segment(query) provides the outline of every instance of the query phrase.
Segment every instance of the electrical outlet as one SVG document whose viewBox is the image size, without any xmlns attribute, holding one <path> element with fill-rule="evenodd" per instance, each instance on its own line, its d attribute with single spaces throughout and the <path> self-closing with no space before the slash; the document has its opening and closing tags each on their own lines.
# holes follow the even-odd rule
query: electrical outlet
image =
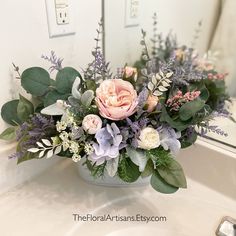
<svg viewBox="0 0 236 236">
<path fill-rule="evenodd" d="M 125 5 L 126 3 L 125 10 L 125 27 L 136 26 L 140 25 L 139 24 L 139 4 L 140 4 L 139 0 L 126 0 Z"/>
<path fill-rule="evenodd" d="M 56 8 L 56 14 L 57 24 L 60 25 L 69 24 L 69 8 L 67 7 L 63 7 L 65 8 Z"/>
<path fill-rule="evenodd" d="M 48 26 L 49 34 L 50 37 L 56 37 L 66 35 L 75 34 L 75 17 L 74 13 L 75 7 L 74 8 L 75 2 L 77 0 L 45 0 L 47 13 Z"/>
</svg>

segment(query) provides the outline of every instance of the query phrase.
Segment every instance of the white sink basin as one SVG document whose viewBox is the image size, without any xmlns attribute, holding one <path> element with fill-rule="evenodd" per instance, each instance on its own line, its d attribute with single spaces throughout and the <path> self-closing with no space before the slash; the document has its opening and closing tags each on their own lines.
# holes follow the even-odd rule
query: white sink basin
<svg viewBox="0 0 236 236">
<path fill-rule="evenodd" d="M 223 216 L 230 216 L 236 219 L 236 158 L 235 154 L 222 151 L 202 145 L 198 142 L 195 146 L 182 152 L 178 158 L 186 172 L 188 183 L 188 190 L 181 190 L 172 195 L 165 195 L 158 193 L 149 186 L 121 188 L 96 186 L 86 183 L 79 178 L 76 166 L 69 160 L 62 161 L 45 173 L 5 194 L 0 196 L 0 235 L 9 236 L 31 236 L 33 231 L 34 236 L 141 236 L 213 236 Z M 82 215 L 90 214 L 94 216 L 115 215 L 130 217 L 135 215 L 166 217 L 166 221 L 162 220 L 158 222 L 122 221 L 92 222 L 74 221 L 73 217 L 74 213 Z"/>
</svg>

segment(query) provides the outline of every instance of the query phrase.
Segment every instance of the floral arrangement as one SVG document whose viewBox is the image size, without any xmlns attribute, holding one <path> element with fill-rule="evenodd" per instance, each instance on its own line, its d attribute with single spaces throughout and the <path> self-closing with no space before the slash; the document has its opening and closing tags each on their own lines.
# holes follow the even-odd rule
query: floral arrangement
<svg viewBox="0 0 236 236">
<path fill-rule="evenodd" d="M 224 103 L 227 98 L 224 80 L 225 75 L 217 72 L 209 54 L 201 59 L 192 48 L 178 46 L 175 38 L 169 34 L 164 41 L 160 34 L 155 33 L 153 51 L 150 57 L 145 39 L 146 33 L 142 31 L 143 36 L 141 42 L 143 48 L 141 60 L 136 63 L 134 67 L 126 65 L 113 76 L 110 71 L 109 64 L 105 61 L 99 44 L 103 26 L 100 22 L 96 42 L 96 46 L 92 53 L 94 59 L 83 72 L 83 77 L 76 69 L 69 67 L 62 67 L 63 60 L 57 57 L 53 51 L 50 56 L 41 56 L 51 63 L 50 72 L 56 72 L 55 80 L 51 78 L 51 74 L 41 67 L 32 67 L 25 70 L 21 74 L 18 67 L 14 65 L 22 86 L 26 92 L 32 95 L 33 99 L 29 100 L 20 94 L 19 98 L 8 102 L 2 106 L 1 113 L 3 120 L 12 125 L 1 134 L 0 138 L 7 140 L 17 140 L 16 152 L 9 157 L 16 159 L 18 163 L 33 159 L 50 158 L 55 155 L 71 158 L 75 162 L 83 162 L 95 178 L 103 177 L 105 173 L 112 177 L 117 177 L 128 183 L 134 182 L 140 178 L 151 176 L 150 181 L 152 187 L 162 193 L 174 193 L 180 188 L 187 188 L 186 179 L 182 167 L 174 158 L 181 148 L 185 148 L 193 144 L 197 138 L 197 129 L 203 136 L 208 130 L 226 135 L 220 128 L 209 126 L 209 121 L 216 115 L 229 115 L 224 108 Z M 154 18 L 154 27 L 156 24 L 156 18 Z"/>
</svg>

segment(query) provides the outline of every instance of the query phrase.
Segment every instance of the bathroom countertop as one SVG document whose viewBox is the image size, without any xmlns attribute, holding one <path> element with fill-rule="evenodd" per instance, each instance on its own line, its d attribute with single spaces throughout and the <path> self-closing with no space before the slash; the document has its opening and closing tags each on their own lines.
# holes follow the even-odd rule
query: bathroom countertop
<svg viewBox="0 0 236 236">
<path fill-rule="evenodd" d="M 112 235 L 113 229 L 116 230 L 134 226 L 138 222 L 118 222 L 115 224 L 112 222 L 81 223 L 73 220 L 73 213 L 84 215 L 91 212 L 96 215 L 108 213 L 115 214 L 132 215 L 140 213 L 147 215 L 163 215 L 167 217 L 167 222 L 143 223 L 139 221 L 140 232 L 145 228 L 146 232 L 150 232 L 149 236 L 154 234 L 153 230 L 166 229 L 173 229 L 176 233 L 180 232 L 180 234 L 161 234 L 164 236 L 168 235 L 195 236 L 213 236 L 216 229 L 222 217 L 228 214 L 236 219 L 236 202 L 233 200 L 197 182 L 188 179 L 188 189 L 179 191 L 172 195 L 165 195 L 155 192 L 150 186 L 126 188 L 120 188 L 102 187 L 88 184 L 79 178 L 75 164 L 68 160 L 63 160 L 42 174 L 20 186 L 0 196 L 0 235 L 7 236 L 51 236 L 94 235 L 95 231 L 97 236 Z M 126 236 L 126 233 L 122 233 L 117 235 Z"/>
</svg>

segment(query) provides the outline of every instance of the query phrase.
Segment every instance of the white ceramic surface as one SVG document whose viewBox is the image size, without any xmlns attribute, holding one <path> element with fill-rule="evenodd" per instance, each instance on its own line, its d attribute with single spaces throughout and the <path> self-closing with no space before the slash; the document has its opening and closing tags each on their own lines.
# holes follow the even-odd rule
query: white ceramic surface
<svg viewBox="0 0 236 236">
<path fill-rule="evenodd" d="M 188 186 L 187 190 L 181 190 L 172 195 L 165 195 L 158 193 L 149 186 L 122 188 L 98 186 L 86 183 L 79 178 L 76 166 L 68 159 L 61 162 L 38 177 L 11 191 L 0 195 L 0 235 L 7 236 L 84 236 L 128 236 L 132 234 L 138 236 L 142 235 L 153 236 L 213 236 L 223 216 L 229 216 L 236 218 L 236 155 L 199 140 L 196 145 L 182 152 L 178 157 L 187 175 Z M 165 216 L 168 221 L 147 223 L 141 222 L 91 222 L 73 221 L 74 213 L 82 215 L 91 214 L 97 216 L 106 214 L 132 216 L 138 214 L 149 216 Z"/>
</svg>

